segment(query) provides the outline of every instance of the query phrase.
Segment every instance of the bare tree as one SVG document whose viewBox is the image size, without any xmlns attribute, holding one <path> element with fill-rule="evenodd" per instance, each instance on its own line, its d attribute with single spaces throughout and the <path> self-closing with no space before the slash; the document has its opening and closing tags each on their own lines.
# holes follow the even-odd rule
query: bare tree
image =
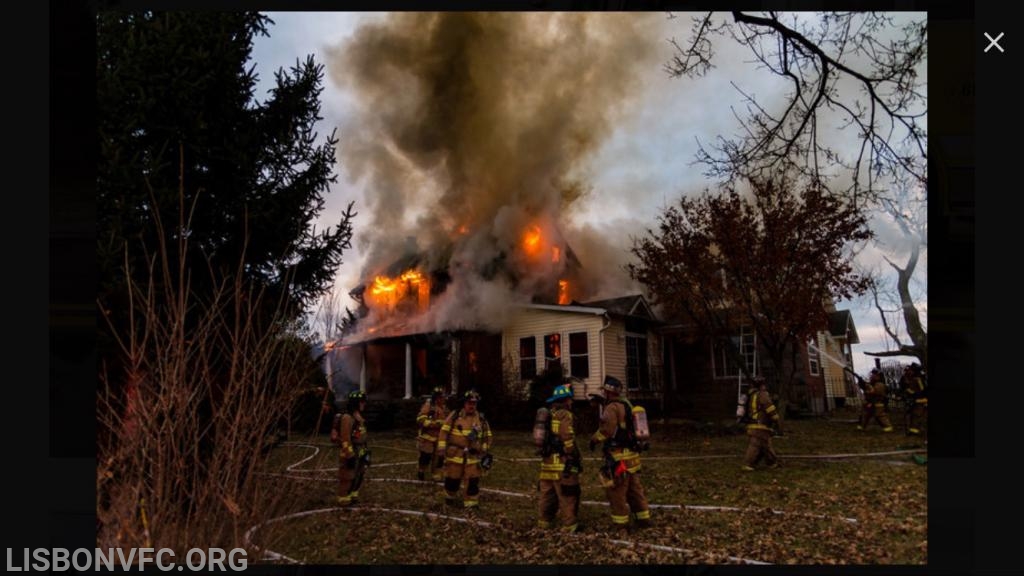
<svg viewBox="0 0 1024 576">
<path fill-rule="evenodd" d="M 715 36 L 747 46 L 758 68 L 784 81 L 787 87 L 782 103 L 770 106 L 733 82 L 746 104 L 745 112 L 734 111 L 742 131 L 733 138 L 720 137 L 714 146 L 699 145 L 698 161 L 707 166 L 707 176 L 726 181 L 751 178 L 795 169 L 822 187 L 842 182 L 846 192 L 857 204 L 874 199 L 876 178 L 906 173 L 925 186 L 927 179 L 923 161 L 927 148 L 926 118 L 927 101 L 922 78 L 927 56 L 927 23 L 925 15 L 909 19 L 906 14 L 848 13 L 748 13 L 736 11 L 725 17 L 710 12 L 694 19 L 689 39 L 681 43 L 672 38 L 675 54 L 665 67 L 672 76 L 702 77 L 714 66 Z"/>
<path fill-rule="evenodd" d="M 912 356 L 918 358 L 923 366 L 927 366 L 927 331 L 917 303 L 924 297 L 923 290 L 918 284 L 918 266 L 922 257 L 927 257 L 927 231 L 926 188 L 904 174 L 895 177 L 889 191 L 879 196 L 878 202 L 880 223 L 895 232 L 894 238 L 886 240 L 889 235 L 879 235 L 874 242 L 881 252 L 884 264 L 871 271 L 872 283 L 870 287 L 873 306 L 877 310 L 890 345 L 883 351 L 865 352 L 872 356 Z M 894 275 L 885 273 L 890 270 Z"/>
</svg>

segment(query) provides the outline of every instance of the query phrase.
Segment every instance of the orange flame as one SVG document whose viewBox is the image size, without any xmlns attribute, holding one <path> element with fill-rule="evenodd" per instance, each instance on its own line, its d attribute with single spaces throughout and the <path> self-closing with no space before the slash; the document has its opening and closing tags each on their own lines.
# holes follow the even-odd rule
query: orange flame
<svg viewBox="0 0 1024 576">
<path fill-rule="evenodd" d="M 376 276 L 370 290 L 370 297 L 371 303 L 388 311 L 392 311 L 403 302 L 412 294 L 416 295 L 415 305 L 420 311 L 424 311 L 429 303 L 430 284 L 420 271 L 414 270 L 408 270 L 396 278 L 391 278 L 381 275 Z"/>
<path fill-rule="evenodd" d="M 523 246 L 526 253 L 531 256 L 536 254 L 540 247 L 542 236 L 540 228 L 534 224 L 524 233 L 523 240 Z"/>
<path fill-rule="evenodd" d="M 554 263 L 558 263 L 560 260 L 560 248 L 556 246 L 552 246 L 552 260 L 550 260 Z"/>
<path fill-rule="evenodd" d="M 571 301 L 569 295 L 569 282 L 566 280 L 558 280 L 558 305 L 568 305 Z"/>
</svg>

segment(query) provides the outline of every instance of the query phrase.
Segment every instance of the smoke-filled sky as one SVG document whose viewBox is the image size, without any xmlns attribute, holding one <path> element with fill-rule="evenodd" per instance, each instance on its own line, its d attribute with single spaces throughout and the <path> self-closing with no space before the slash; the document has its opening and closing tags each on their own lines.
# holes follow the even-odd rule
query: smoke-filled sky
<svg viewBox="0 0 1024 576">
<path fill-rule="evenodd" d="M 335 287 L 341 306 L 355 307 L 347 293 L 414 248 L 434 261 L 457 264 L 448 298 L 436 301 L 423 329 L 442 328 L 453 318 L 470 310 L 498 325 L 508 302 L 523 298 L 514 286 L 482 277 L 479 271 L 535 225 L 548 239 L 561 235 L 582 263 L 584 301 L 642 292 L 624 271 L 632 238 L 655 226 L 658 212 L 683 194 L 697 193 L 712 185 L 693 162 L 698 145 L 739 130 L 734 114 L 744 109 L 734 83 L 769 108 L 780 99 L 778 79 L 750 64 L 747 48 L 723 41 L 715 47 L 715 69 L 702 79 L 670 78 L 663 68 L 672 55 L 671 37 L 683 41 L 689 35 L 689 15 L 656 13 L 271 13 L 270 37 L 257 38 L 253 55 L 263 92 L 271 86 L 274 72 L 312 54 L 325 68 L 320 135 L 337 128 L 338 181 L 327 198 L 321 226 L 335 224 L 342 209 L 352 200 L 357 210 L 355 247 L 345 254 Z M 862 302 L 839 304 L 853 311 L 862 344 L 854 346 L 856 371 L 865 373 L 872 361 L 861 352 L 884 348 L 877 312 Z M 863 256 L 878 262 L 878 255 L 870 249 Z"/>
</svg>

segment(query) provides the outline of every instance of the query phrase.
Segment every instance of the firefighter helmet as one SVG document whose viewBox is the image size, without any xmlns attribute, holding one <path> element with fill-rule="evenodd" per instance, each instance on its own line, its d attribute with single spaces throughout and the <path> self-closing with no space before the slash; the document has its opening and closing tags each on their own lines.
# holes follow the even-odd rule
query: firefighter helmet
<svg viewBox="0 0 1024 576">
<path fill-rule="evenodd" d="M 546 403 L 551 403 L 566 399 L 572 398 L 573 394 L 569 385 L 561 385 L 554 388 L 552 396 L 547 399 Z"/>
<path fill-rule="evenodd" d="M 474 390 L 470 390 L 465 393 L 463 397 L 465 402 L 479 402 L 481 398 L 480 394 Z"/>
<path fill-rule="evenodd" d="M 602 388 L 605 392 L 621 393 L 622 389 L 622 382 L 618 379 L 610 375 L 606 375 L 604 381 Z"/>
<path fill-rule="evenodd" d="M 439 387 L 435 387 L 432 389 L 431 396 L 432 398 L 436 398 L 440 397 L 444 399 L 445 395 L 443 388 Z"/>
<path fill-rule="evenodd" d="M 347 401 L 347 408 L 350 412 L 359 409 L 359 402 L 366 402 L 366 394 L 358 389 L 352 391 L 348 394 Z"/>
</svg>

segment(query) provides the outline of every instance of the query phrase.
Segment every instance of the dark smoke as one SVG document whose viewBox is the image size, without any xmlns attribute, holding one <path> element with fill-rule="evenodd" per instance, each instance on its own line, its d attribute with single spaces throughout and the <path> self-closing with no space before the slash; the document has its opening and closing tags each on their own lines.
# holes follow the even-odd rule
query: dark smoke
<svg viewBox="0 0 1024 576">
<path fill-rule="evenodd" d="M 416 320 L 422 328 L 500 327 L 509 303 L 529 301 L 528 288 L 557 277 L 564 262 L 536 267 L 510 257 L 522 281 L 510 283 L 481 272 L 501 254 L 511 254 L 529 225 L 540 225 L 547 238 L 560 237 L 568 229 L 567 214 L 587 197 L 586 164 L 626 116 L 633 98 L 641 89 L 637 73 L 659 65 L 654 49 L 662 40 L 649 26 L 654 14 L 459 13 L 390 13 L 383 22 L 361 26 L 348 42 L 333 48 L 328 66 L 332 80 L 357 94 L 360 121 L 340 134 L 339 163 L 353 179 L 364 179 L 368 199 L 359 243 L 368 253 L 365 281 L 408 253 L 410 236 L 428 259 L 424 266 L 450 269 L 454 281 L 443 297 L 436 299 L 429 316 Z M 575 236 L 586 239 L 586 250 L 577 250 L 584 268 L 608 266 L 607 274 L 592 274 L 591 295 L 608 291 L 595 283 L 623 276 L 618 262 L 586 262 L 586 255 L 612 250 L 585 230 Z"/>
</svg>

